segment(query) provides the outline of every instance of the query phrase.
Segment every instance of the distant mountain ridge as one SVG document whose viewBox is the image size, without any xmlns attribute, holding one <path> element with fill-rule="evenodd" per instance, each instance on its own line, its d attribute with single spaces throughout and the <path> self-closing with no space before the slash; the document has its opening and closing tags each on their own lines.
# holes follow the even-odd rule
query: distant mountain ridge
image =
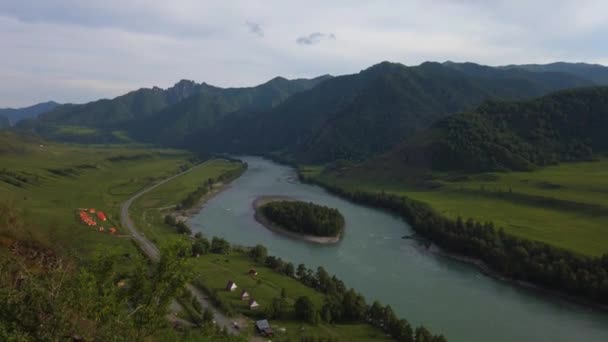
<svg viewBox="0 0 608 342">
<path fill-rule="evenodd" d="M 608 67 L 599 64 L 577 63 L 555 62 L 556 63 L 543 64 L 508 65 L 499 68 L 506 69 L 520 69 L 535 72 L 555 72 L 566 73 L 590 80 L 599 85 L 608 85 Z"/>
<path fill-rule="evenodd" d="M 180 129 L 190 129 L 193 124 L 200 123 L 225 111 L 233 111 L 243 107 L 250 109 L 266 109 L 282 101 L 294 93 L 314 86 L 330 76 L 326 75 L 311 80 L 303 79 L 289 80 L 282 78 L 276 78 L 257 87 L 239 88 L 222 88 L 187 80 L 181 80 L 170 88 L 162 89 L 157 87 L 140 89 L 112 99 L 104 99 L 80 105 L 69 104 L 60 106 L 51 111 L 39 116 L 36 120 L 30 120 L 20 123 L 19 128 L 37 133 L 47 137 L 62 139 L 61 126 L 79 126 L 101 130 L 97 138 L 85 142 L 99 141 L 111 142 L 115 139 L 102 131 L 109 132 L 113 130 L 128 131 L 134 136 L 146 141 L 164 144 L 173 144 L 171 139 L 161 140 L 162 136 L 169 137 L 185 135 Z M 164 135 L 162 131 L 171 128 L 177 129 Z M 69 140 L 74 137 L 64 137 Z"/>
<path fill-rule="evenodd" d="M 25 119 L 34 118 L 41 114 L 48 112 L 56 108 L 60 104 L 53 101 L 49 101 L 47 102 L 39 103 L 31 106 L 20 108 L 8 108 L 0 109 L 0 117 L 4 117 L 10 121 L 10 125 L 14 125 L 20 121 Z"/>
<path fill-rule="evenodd" d="M 114 142 L 117 130 L 139 141 L 206 152 L 252 153 L 270 155 L 288 161 L 300 163 L 327 163 L 338 159 L 363 160 L 385 152 L 441 119 L 462 111 L 471 111 L 484 102 L 492 99 L 519 100 L 541 96 L 559 90 L 597 85 L 601 78 L 588 79 L 590 73 L 582 72 L 580 66 L 567 67 L 562 64 L 544 66 L 547 70 L 529 66 L 490 67 L 471 63 L 447 63 L 426 62 L 416 66 L 407 66 L 397 63 L 383 62 L 354 74 L 335 77 L 323 76 L 312 79 L 289 80 L 278 77 L 258 86 L 243 88 L 224 88 L 183 80 L 168 89 L 143 88 L 112 99 L 101 100 L 81 105 L 64 105 L 33 120 L 22 122 L 19 127 L 48 137 L 85 142 Z M 96 132 L 88 137 L 85 129 L 75 136 L 69 134 L 74 126 L 92 129 Z"/>
<path fill-rule="evenodd" d="M 335 77 L 309 90 L 297 94 L 270 111 L 253 116 L 247 115 L 227 117 L 211 130 L 203 130 L 185 146 L 197 146 L 237 153 L 273 153 L 282 159 L 305 163 L 323 163 L 338 159 L 361 160 L 386 151 L 415 132 L 429 126 L 438 119 L 466 109 L 471 109 L 488 99 L 495 98 L 518 99 L 535 97 L 557 90 L 575 87 L 592 86 L 593 82 L 569 74 L 532 72 L 521 70 L 502 70 L 470 63 L 446 66 L 439 63 L 429 62 L 411 68 L 397 63 L 383 62 L 355 74 Z"/>
</svg>

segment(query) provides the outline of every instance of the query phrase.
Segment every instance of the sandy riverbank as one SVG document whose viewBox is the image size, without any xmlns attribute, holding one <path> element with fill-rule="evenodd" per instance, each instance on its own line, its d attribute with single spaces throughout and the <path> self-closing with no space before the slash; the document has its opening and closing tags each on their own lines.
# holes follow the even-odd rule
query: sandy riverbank
<svg viewBox="0 0 608 342">
<path fill-rule="evenodd" d="M 270 202 L 279 201 L 296 201 L 296 199 L 287 196 L 269 195 L 264 196 L 260 196 L 255 199 L 252 204 L 255 211 L 255 219 L 257 221 L 268 229 L 276 233 L 284 235 L 294 239 L 303 240 L 309 242 L 321 244 L 334 244 L 339 242 L 342 234 L 340 234 L 334 237 L 323 237 L 303 234 L 292 232 L 283 228 L 280 226 L 273 223 L 264 215 L 260 209 L 260 207 Z"/>
</svg>

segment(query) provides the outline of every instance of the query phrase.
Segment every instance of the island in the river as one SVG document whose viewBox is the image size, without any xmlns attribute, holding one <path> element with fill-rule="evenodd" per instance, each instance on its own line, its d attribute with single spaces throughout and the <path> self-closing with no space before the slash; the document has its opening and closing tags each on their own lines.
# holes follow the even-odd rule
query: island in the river
<svg viewBox="0 0 608 342">
<path fill-rule="evenodd" d="M 255 219 L 267 228 L 275 232 L 294 238 L 316 243 L 325 244 L 331 244 L 339 242 L 344 230 L 345 222 L 343 215 L 337 209 L 319 205 L 313 203 L 298 201 L 292 198 L 284 196 L 260 196 L 252 203 L 255 210 Z"/>
</svg>

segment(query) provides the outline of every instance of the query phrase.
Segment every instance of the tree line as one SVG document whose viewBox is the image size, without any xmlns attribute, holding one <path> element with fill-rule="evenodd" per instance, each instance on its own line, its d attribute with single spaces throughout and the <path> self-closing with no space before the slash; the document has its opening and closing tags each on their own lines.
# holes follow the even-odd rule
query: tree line
<svg viewBox="0 0 608 342">
<path fill-rule="evenodd" d="M 352 288 L 347 288 L 343 281 L 339 279 L 334 275 L 330 275 L 323 267 L 318 267 L 315 271 L 302 264 L 295 267 L 293 263 L 283 261 L 280 257 L 268 256 L 265 246 L 257 245 L 249 251 L 249 255 L 254 261 L 261 263 L 277 272 L 297 280 L 307 286 L 325 294 L 325 301 L 321 307 L 316 307 L 312 300 L 305 296 L 299 297 L 294 304 L 295 315 L 300 320 L 313 324 L 323 322 L 333 324 L 356 323 L 363 323 L 370 324 L 381 329 L 398 341 L 409 342 L 444 342 L 448 340 L 442 335 L 434 335 L 422 325 L 414 329 L 407 320 L 399 318 L 394 312 L 390 305 L 383 306 L 377 300 L 371 305 L 367 304 L 364 296 L 357 292 Z M 277 298 L 271 306 L 270 318 L 281 318 L 280 313 L 285 311 L 281 307 L 281 299 Z"/>
<path fill-rule="evenodd" d="M 608 305 L 608 253 L 600 257 L 583 256 L 542 242 L 518 238 L 508 234 L 501 228 L 496 228 L 492 222 L 479 222 L 472 219 L 465 220 L 461 218 L 453 219 L 447 218 L 437 213 L 427 204 L 401 196 L 383 193 L 372 193 L 357 191 L 350 191 L 306 177 L 301 177 L 304 181 L 316 183 L 324 187 L 329 191 L 357 203 L 386 209 L 403 217 L 419 235 L 426 237 L 448 251 L 482 260 L 493 270 L 507 277 L 517 280 L 529 282 L 546 288 L 588 300 L 593 303 Z"/>
<path fill-rule="evenodd" d="M 209 178 L 200 185 L 197 189 L 192 192 L 178 204 L 177 210 L 189 209 L 195 206 L 203 196 L 210 192 L 213 188 L 214 184 L 219 183 L 226 183 L 231 181 L 237 178 L 245 171 L 247 167 L 247 163 L 240 163 L 240 167 L 235 170 L 230 170 L 223 173 L 216 178 Z"/>
<path fill-rule="evenodd" d="M 294 232 L 319 236 L 338 236 L 342 231 L 345 224 L 344 218 L 337 209 L 299 201 L 274 201 L 263 205 L 260 209 L 265 216 L 270 220 L 285 229 Z"/>
</svg>

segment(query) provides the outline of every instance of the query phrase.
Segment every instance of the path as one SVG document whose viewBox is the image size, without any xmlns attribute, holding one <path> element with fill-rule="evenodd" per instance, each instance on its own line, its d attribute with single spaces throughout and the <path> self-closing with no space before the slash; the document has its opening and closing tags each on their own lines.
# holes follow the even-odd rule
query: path
<svg viewBox="0 0 608 342">
<path fill-rule="evenodd" d="M 133 238 L 147 257 L 154 261 L 158 261 L 160 257 L 160 253 L 157 246 L 136 229 L 134 224 L 129 215 L 129 208 L 136 199 L 162 185 L 174 179 L 184 175 L 194 170 L 207 164 L 209 161 L 197 165 L 187 170 L 167 178 L 144 189 L 134 195 L 121 205 L 120 219 L 122 226 L 129 230 Z M 239 334 L 239 330 L 233 327 L 231 319 L 223 314 L 211 305 L 202 291 L 190 284 L 185 285 L 197 299 L 203 308 L 208 308 L 213 312 L 215 321 L 220 327 L 225 328 L 232 334 Z"/>
</svg>

